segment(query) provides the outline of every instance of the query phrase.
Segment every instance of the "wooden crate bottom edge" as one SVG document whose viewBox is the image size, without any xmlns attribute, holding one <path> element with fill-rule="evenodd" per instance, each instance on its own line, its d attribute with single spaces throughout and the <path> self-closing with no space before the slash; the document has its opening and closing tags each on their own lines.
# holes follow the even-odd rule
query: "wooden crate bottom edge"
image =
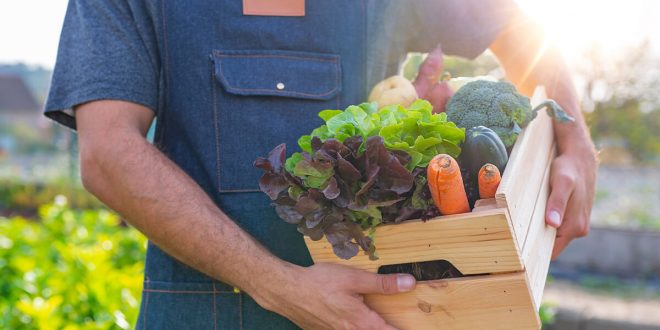
<svg viewBox="0 0 660 330">
<path fill-rule="evenodd" d="M 531 300 L 524 272 L 511 273 L 492 275 L 474 276 L 442 280 L 419 282 L 414 291 L 396 295 L 369 295 L 365 297 L 365 302 L 389 323 L 402 330 L 409 329 L 540 329 L 540 320 Z"/>
</svg>

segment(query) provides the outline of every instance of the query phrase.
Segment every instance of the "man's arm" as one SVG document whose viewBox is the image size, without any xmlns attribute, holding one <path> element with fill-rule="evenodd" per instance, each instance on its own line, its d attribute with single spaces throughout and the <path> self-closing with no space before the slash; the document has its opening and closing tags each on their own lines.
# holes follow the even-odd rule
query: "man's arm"
<svg viewBox="0 0 660 330">
<path fill-rule="evenodd" d="M 573 238 L 587 236 L 594 194 L 597 165 L 595 149 L 582 115 L 570 73 L 557 49 L 547 44 L 541 28 L 519 12 L 490 47 L 500 61 L 508 78 L 526 95 L 530 96 L 537 85 L 544 85 L 548 96 L 558 102 L 576 121 L 572 123 L 561 124 L 555 122 L 554 129 L 558 145 L 558 155 L 553 162 L 550 179 L 551 191 L 546 210 L 546 222 L 550 225 L 558 228 L 553 255 L 555 259 Z"/>
<path fill-rule="evenodd" d="M 76 121 L 78 129 L 81 160 L 81 173 L 84 186 L 102 201 L 125 217 L 129 222 L 170 255 L 216 279 L 235 285 L 249 294 L 263 307 L 285 316 L 302 327 L 318 329 L 334 328 L 389 329 L 383 319 L 364 305 L 359 294 L 372 293 L 388 294 L 411 290 L 415 279 L 408 275 L 378 275 L 334 265 L 321 264 L 305 268 L 282 261 L 271 254 L 223 213 L 196 183 L 168 158 L 143 138 L 153 118 L 153 112 L 148 108 L 128 102 L 107 100 L 87 103 L 76 108 Z"/>
</svg>

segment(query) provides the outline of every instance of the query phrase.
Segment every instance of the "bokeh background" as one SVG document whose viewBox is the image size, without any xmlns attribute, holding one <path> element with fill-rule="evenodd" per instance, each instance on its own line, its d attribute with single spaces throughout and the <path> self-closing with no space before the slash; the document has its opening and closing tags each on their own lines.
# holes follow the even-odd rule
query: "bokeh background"
<svg viewBox="0 0 660 330">
<path fill-rule="evenodd" d="M 0 1 L 0 329 L 129 329 L 134 324 L 139 304 L 146 239 L 82 188 L 79 180 L 76 135 L 47 121 L 41 114 L 49 84 L 67 0 Z M 547 329 L 660 329 L 660 165 L 660 19 L 660 2 L 649 0 L 609 1 L 518 0 L 520 7 L 544 26 L 550 43 L 558 45 L 570 67 L 593 138 L 600 152 L 600 165 L 590 236 L 575 242 L 551 267 L 541 314 Z M 496 59 L 487 52 L 473 61 L 452 57 L 446 57 L 446 69 L 454 76 L 492 75 L 499 78 L 503 76 Z M 413 76 L 415 64 L 424 54 L 412 54 L 403 74 Z"/>
</svg>

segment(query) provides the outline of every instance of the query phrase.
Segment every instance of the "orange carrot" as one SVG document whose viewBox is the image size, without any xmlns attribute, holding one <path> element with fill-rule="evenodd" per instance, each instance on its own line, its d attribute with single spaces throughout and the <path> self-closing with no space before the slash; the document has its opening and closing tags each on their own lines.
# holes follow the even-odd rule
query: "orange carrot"
<svg viewBox="0 0 660 330">
<path fill-rule="evenodd" d="M 467 197 L 463 183 L 460 169 L 455 159 L 448 155 L 444 154 L 438 154 L 429 163 L 427 170 L 428 184 L 436 206 L 441 214 L 445 215 L 469 212 L 470 210 Z"/>
<path fill-rule="evenodd" d="M 498 187 L 501 180 L 501 175 L 498 168 L 494 164 L 487 163 L 480 168 L 478 175 L 478 182 L 479 194 L 481 199 L 494 198 Z"/>
</svg>

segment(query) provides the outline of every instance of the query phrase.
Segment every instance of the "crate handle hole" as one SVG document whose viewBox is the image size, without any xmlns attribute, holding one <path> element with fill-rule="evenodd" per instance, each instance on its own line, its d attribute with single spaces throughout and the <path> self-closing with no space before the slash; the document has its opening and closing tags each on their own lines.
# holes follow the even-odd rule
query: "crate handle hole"
<svg viewBox="0 0 660 330">
<path fill-rule="evenodd" d="M 406 263 L 390 265 L 383 265 L 378 268 L 378 274 L 390 274 L 405 273 L 413 275 L 417 281 L 425 281 L 442 279 L 464 277 L 464 275 L 449 261 L 443 259 L 441 260 L 437 260 L 421 262 Z"/>
</svg>

